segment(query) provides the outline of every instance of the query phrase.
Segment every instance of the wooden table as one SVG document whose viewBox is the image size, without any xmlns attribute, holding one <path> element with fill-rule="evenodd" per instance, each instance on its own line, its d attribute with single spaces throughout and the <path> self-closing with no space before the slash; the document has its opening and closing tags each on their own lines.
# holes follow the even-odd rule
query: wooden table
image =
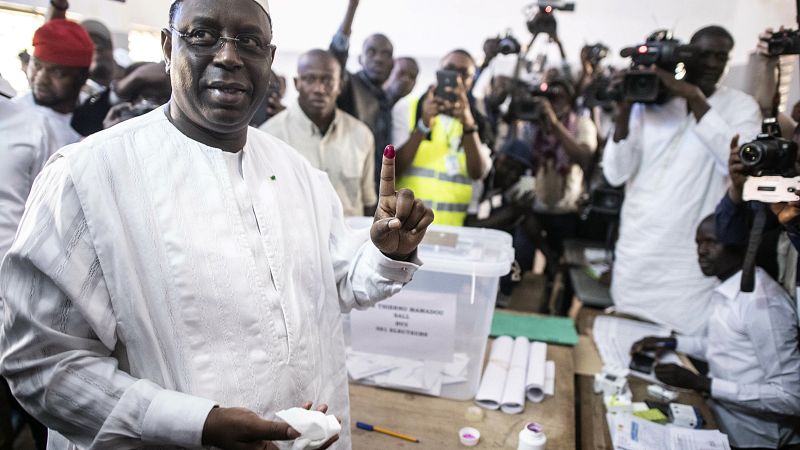
<svg viewBox="0 0 800 450">
<path fill-rule="evenodd" d="M 498 411 L 484 410 L 485 416 L 481 422 L 473 423 L 466 421 L 465 416 L 466 409 L 475 404 L 471 401 L 458 401 L 352 384 L 350 386 L 351 422 L 362 421 L 414 436 L 420 440 L 419 445 L 378 433 L 352 429 L 353 450 L 394 449 L 461 449 L 457 433 L 464 426 L 476 427 L 481 433 L 481 441 L 475 448 L 492 449 L 517 449 L 518 434 L 527 422 L 537 422 L 543 425 L 548 441 L 548 450 L 571 450 L 576 448 L 574 363 L 572 347 L 548 345 L 547 359 L 555 361 L 556 367 L 555 395 L 538 404 L 527 402 L 525 411 L 518 415 L 508 415 Z"/>
<path fill-rule="evenodd" d="M 602 396 L 593 393 L 593 377 L 584 375 L 576 375 L 576 387 L 580 450 L 613 450 L 613 447 L 607 425 L 605 408 Z M 706 429 L 718 429 L 714 416 L 702 395 L 691 391 L 680 391 L 676 402 L 695 406 L 700 412 L 704 420 Z M 605 314 L 595 309 L 583 308 L 578 316 L 578 330 L 580 334 L 587 334 L 591 337 L 591 328 L 596 317 Z M 652 399 L 648 396 L 646 389 L 649 383 L 643 380 L 633 377 L 628 378 L 634 402 L 641 402 Z"/>
</svg>

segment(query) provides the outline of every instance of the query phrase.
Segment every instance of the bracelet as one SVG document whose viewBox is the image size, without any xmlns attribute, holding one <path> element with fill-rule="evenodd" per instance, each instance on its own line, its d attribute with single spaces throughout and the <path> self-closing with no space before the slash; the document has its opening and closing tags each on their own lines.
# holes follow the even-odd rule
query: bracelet
<svg viewBox="0 0 800 450">
<path fill-rule="evenodd" d="M 417 122 L 416 126 L 418 130 L 422 132 L 425 136 L 426 135 L 430 134 L 432 129 L 429 127 L 425 126 L 424 122 L 422 118 L 419 118 Z"/>
<path fill-rule="evenodd" d="M 480 130 L 476 127 L 471 127 L 469 128 L 464 128 L 463 130 L 463 134 L 465 135 L 475 133 L 479 131 Z"/>
<path fill-rule="evenodd" d="M 63 6 L 63 7 L 56 4 L 54 0 L 50 0 L 50 5 L 54 8 L 61 11 L 65 11 L 69 9 L 69 3 L 66 3 L 66 6 Z"/>
</svg>

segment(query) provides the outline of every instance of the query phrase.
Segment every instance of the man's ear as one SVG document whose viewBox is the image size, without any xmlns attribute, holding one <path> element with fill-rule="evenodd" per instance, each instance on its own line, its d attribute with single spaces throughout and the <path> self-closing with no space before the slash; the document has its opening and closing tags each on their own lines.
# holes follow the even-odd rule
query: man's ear
<svg viewBox="0 0 800 450">
<path fill-rule="evenodd" d="M 364 68 L 365 63 L 364 59 L 364 55 L 362 54 L 360 54 L 358 58 L 358 61 L 362 68 L 363 66 Z"/>
<path fill-rule="evenodd" d="M 172 47 L 172 34 L 171 30 L 164 28 L 161 32 L 161 41 L 162 53 L 165 63 L 166 67 L 166 71 L 169 72 L 171 59 Z"/>
<path fill-rule="evenodd" d="M 299 87 L 300 81 L 299 76 L 297 77 L 295 77 L 294 80 L 295 89 L 299 92 L 300 91 Z"/>
</svg>

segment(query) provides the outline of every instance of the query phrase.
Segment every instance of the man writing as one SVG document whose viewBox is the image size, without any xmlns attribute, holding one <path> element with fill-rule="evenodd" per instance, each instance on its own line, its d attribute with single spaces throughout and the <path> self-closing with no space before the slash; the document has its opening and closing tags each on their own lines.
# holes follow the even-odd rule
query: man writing
<svg viewBox="0 0 800 450">
<path fill-rule="evenodd" d="M 326 172 L 342 203 L 345 216 L 370 215 L 377 201 L 373 182 L 374 164 L 373 156 L 374 144 L 372 133 L 366 125 L 336 107 L 336 100 L 341 89 L 339 62 L 329 53 L 322 50 L 312 50 L 300 56 L 295 84 L 299 97 L 294 104 L 268 121 L 261 129 L 283 140 L 296 149 L 316 168 Z"/>
<path fill-rule="evenodd" d="M 714 281 L 704 277 L 694 263 L 691 225 L 712 212 L 716 203 L 725 191 L 729 141 L 737 133 L 749 139 L 757 134 L 760 128 L 760 113 L 756 101 L 743 93 L 718 85 L 723 74 L 734 42 L 729 33 L 720 27 L 710 26 L 697 31 L 691 40 L 699 55 L 686 64 L 686 80 L 679 81 L 665 71 L 655 70 L 672 97 L 662 105 L 620 104 L 613 137 L 608 143 L 603 156 L 603 173 L 612 185 L 626 185 L 626 196 L 622 207 L 620 229 L 612 280 L 611 293 L 618 310 L 664 324 L 684 333 L 698 333 L 705 325 L 709 310 L 707 299 L 714 286 Z"/>
<path fill-rule="evenodd" d="M 77 23 L 61 19 L 47 22 L 36 30 L 33 39 L 34 52 L 28 67 L 27 75 L 31 88 L 31 92 L 15 98 L 14 102 L 28 110 L 44 116 L 52 131 L 57 148 L 79 141 L 82 136 L 70 125 L 77 105 L 82 88 L 88 78 L 89 68 L 92 62 L 94 46 L 87 32 Z"/>
<path fill-rule="evenodd" d="M 415 250 L 434 216 L 408 191 L 394 192 L 394 150 L 388 147 L 383 163 L 380 199 L 369 237 L 347 231 L 337 197 L 325 174 L 314 169 L 288 145 L 247 125 L 265 95 L 274 51 L 268 5 L 264 0 L 176 0 L 171 7 L 169 27 L 162 31 L 162 45 L 173 88 L 171 101 L 162 108 L 104 131 L 56 154 L 37 180 L 16 239 L 0 270 L 0 291 L 4 300 L 1 369 L 17 399 L 50 429 L 51 448 L 134 448 L 157 446 L 240 448 L 273 448 L 272 441 L 299 437 L 286 423 L 274 422 L 275 412 L 310 401 L 342 419 L 343 431 L 335 448 L 350 448 L 348 393 L 340 312 L 369 306 L 400 291 L 419 265 Z"/>
<path fill-rule="evenodd" d="M 651 351 L 673 348 L 709 362 L 709 377 L 699 375 L 675 364 L 655 365 L 655 375 L 661 381 L 669 385 L 709 394 L 713 400 L 711 406 L 721 430 L 728 435 L 734 448 L 761 449 L 800 449 L 800 426 L 796 420 L 800 413 L 800 351 L 798 344 L 797 313 L 788 294 L 760 267 L 756 271 L 754 292 L 748 293 L 739 291 L 745 247 L 724 244 L 716 236 L 713 214 L 702 221 L 696 233 L 698 263 L 704 275 L 717 277 L 722 283 L 711 293 L 710 300 L 712 307 L 706 336 L 680 336 L 676 338 L 648 337 L 634 344 L 632 352 Z"/>
<path fill-rule="evenodd" d="M 343 22 L 331 41 L 330 50 L 339 62 L 342 70 L 343 87 L 338 100 L 339 108 L 357 118 L 366 124 L 374 134 L 375 148 L 374 158 L 375 162 L 374 182 L 377 190 L 379 179 L 379 170 L 382 151 L 385 146 L 397 142 L 392 135 L 392 101 L 383 89 L 384 83 L 389 79 L 393 66 L 393 44 L 384 34 L 373 34 L 364 41 L 359 59 L 362 70 L 354 74 L 346 71 L 349 54 L 351 30 L 359 0 L 349 0 L 348 7 Z"/>
</svg>

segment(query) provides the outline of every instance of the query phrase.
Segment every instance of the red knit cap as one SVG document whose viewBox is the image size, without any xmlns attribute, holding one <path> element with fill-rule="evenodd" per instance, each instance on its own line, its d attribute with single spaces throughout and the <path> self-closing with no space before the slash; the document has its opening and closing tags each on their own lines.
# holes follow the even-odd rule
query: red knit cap
<svg viewBox="0 0 800 450">
<path fill-rule="evenodd" d="M 94 45 L 88 33 L 80 24 L 68 20 L 56 19 L 47 22 L 35 31 L 33 38 L 34 51 L 33 55 L 36 59 L 46 62 L 63 66 L 87 68 L 91 65 L 94 49 Z"/>
</svg>

